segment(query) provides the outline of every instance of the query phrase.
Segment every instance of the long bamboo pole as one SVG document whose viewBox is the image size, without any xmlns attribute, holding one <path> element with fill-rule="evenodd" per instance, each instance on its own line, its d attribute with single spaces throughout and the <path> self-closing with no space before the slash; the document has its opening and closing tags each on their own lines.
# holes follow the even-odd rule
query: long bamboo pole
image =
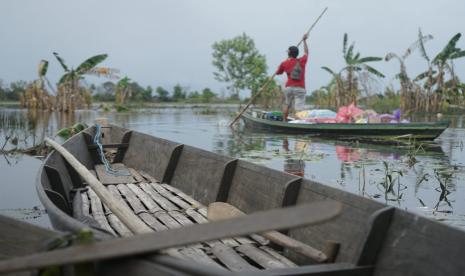
<svg viewBox="0 0 465 276">
<path fill-rule="evenodd" d="M 229 125 L 231 128 L 234 124 L 242 115 L 247 109 L 255 100 L 265 89 L 270 83 L 274 78 L 276 75 L 276 71 L 258 91 L 249 101 L 243 109 L 233 120 Z M 327 6 L 323 11 L 311 26 L 306 33 L 307 37 L 316 24 L 327 10 Z M 302 38 L 297 45 L 297 47 L 303 42 Z"/>
</svg>

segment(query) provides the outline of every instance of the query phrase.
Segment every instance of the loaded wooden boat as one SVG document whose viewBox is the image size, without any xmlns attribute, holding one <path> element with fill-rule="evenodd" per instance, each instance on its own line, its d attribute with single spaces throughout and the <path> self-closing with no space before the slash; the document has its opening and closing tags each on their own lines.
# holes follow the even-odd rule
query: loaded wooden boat
<svg viewBox="0 0 465 276">
<path fill-rule="evenodd" d="M 92 172 L 112 195 L 132 210 L 140 221 L 157 233 L 162 234 L 181 230 L 196 225 L 205 226 L 210 217 L 205 206 L 213 202 L 225 202 L 248 214 L 278 208 L 320 202 L 336 202 L 342 205 L 342 212 L 336 217 L 318 224 L 288 230 L 282 233 L 287 238 L 307 245 L 326 254 L 326 259 L 311 259 L 297 251 L 281 246 L 267 238 L 265 234 L 248 234 L 209 240 L 161 251 L 166 257 L 147 258 L 123 269 L 115 263 L 114 275 L 130 274 L 213 275 L 228 275 L 232 272 L 252 275 L 460 275 L 465 273 L 465 264 L 462 260 L 465 250 L 465 232 L 439 223 L 426 218 L 306 179 L 240 160 L 119 127 L 111 124 L 100 133 L 95 126 L 81 132 L 65 142 L 62 146 Z M 38 174 L 37 183 L 38 194 L 49 215 L 52 224 L 57 230 L 75 233 L 89 228 L 97 239 L 108 240 L 119 237 L 129 237 L 134 235 L 83 180 L 75 169 L 55 150 L 45 160 Z M 107 160 L 98 154 L 99 145 L 94 144 L 96 134 L 101 139 Z M 120 172 L 111 175 L 102 160 L 111 161 L 111 168 Z M 335 245 L 331 251 L 325 250 L 331 244 Z M 147 236 L 138 235 L 141 242 Z"/>
<path fill-rule="evenodd" d="M 323 137 L 342 138 L 348 138 L 356 140 L 389 139 L 404 139 L 427 140 L 433 140 L 439 136 L 448 127 L 451 121 L 426 122 L 396 123 L 368 123 L 364 124 L 348 123 L 291 123 L 282 121 L 260 118 L 256 112 L 251 111 L 243 114 L 242 117 L 246 127 L 251 129 L 282 133 L 305 134 L 309 134 Z"/>
</svg>

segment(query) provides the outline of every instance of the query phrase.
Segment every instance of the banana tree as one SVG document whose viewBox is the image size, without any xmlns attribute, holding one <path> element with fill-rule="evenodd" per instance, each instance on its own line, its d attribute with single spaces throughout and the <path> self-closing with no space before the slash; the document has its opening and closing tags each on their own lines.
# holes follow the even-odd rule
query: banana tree
<svg viewBox="0 0 465 276">
<path fill-rule="evenodd" d="M 402 111 L 406 112 L 411 109 L 415 109 L 414 107 L 416 99 L 413 95 L 414 91 L 413 86 L 414 85 L 412 81 L 409 77 L 407 73 L 405 62 L 406 58 L 409 57 L 412 52 L 419 48 L 424 49 L 424 43 L 434 38 L 432 35 L 422 35 L 421 29 L 419 33 L 419 38 L 408 48 L 406 50 L 402 56 L 400 56 L 395 53 L 388 53 L 385 57 L 385 61 L 388 62 L 391 60 L 395 59 L 399 62 L 400 66 L 400 72 L 395 76 L 400 80 L 401 94 L 400 92 L 401 97 L 400 102 Z"/>
<path fill-rule="evenodd" d="M 82 63 L 75 69 L 73 68 L 69 68 L 65 63 L 64 59 L 59 56 L 58 53 L 54 52 L 54 55 L 64 70 L 65 72 L 58 82 L 59 91 L 58 94 L 59 110 L 66 111 L 70 111 L 74 109 L 74 107 L 81 107 L 84 101 L 90 96 L 86 95 L 86 90 L 80 87 L 79 82 L 87 74 L 100 63 L 104 61 L 108 56 L 107 54 L 96 55 L 86 60 Z"/>
<path fill-rule="evenodd" d="M 457 43 L 461 37 L 461 33 L 458 33 L 451 38 L 442 51 L 437 54 L 431 62 L 429 58 L 426 54 L 426 51 L 423 50 L 422 56 L 428 61 L 428 71 L 421 73 L 413 81 L 420 81 L 426 79 L 424 86 L 429 92 L 434 91 L 431 107 L 432 111 L 438 111 L 443 99 L 446 99 L 448 88 L 454 88 L 450 91 L 455 91 L 458 78 L 456 78 L 454 70 L 454 61 L 465 56 L 465 50 L 456 47 Z M 448 71 L 452 81 L 450 82 L 445 80 Z"/>
<path fill-rule="evenodd" d="M 118 105 L 122 106 L 125 104 L 125 100 L 131 97 L 131 93 L 132 91 L 130 86 L 131 84 L 131 79 L 126 76 L 120 80 L 117 84 L 116 91 L 115 99 L 116 105 Z"/>
<path fill-rule="evenodd" d="M 357 101 L 358 88 L 357 87 L 357 74 L 364 71 L 374 75 L 378 77 L 384 78 L 383 74 L 366 63 L 380 61 L 383 59 L 380 57 L 375 57 L 371 56 L 365 57 L 361 57 L 359 52 L 355 53 L 355 42 L 352 42 L 348 47 L 348 36 L 345 32 L 343 39 L 343 57 L 345 61 L 345 66 L 337 73 L 327 67 L 322 67 L 322 69 L 330 73 L 334 77 L 339 76 L 335 79 L 339 84 L 339 88 L 344 88 L 340 92 L 344 91 L 345 97 L 341 97 L 346 100 L 341 100 L 340 104 L 344 105 L 352 102 L 356 103 Z M 345 83 L 342 83 L 343 86 L 341 87 L 341 81 L 345 78 L 341 75 L 346 72 L 345 81 L 347 88 L 343 87 Z"/>
</svg>

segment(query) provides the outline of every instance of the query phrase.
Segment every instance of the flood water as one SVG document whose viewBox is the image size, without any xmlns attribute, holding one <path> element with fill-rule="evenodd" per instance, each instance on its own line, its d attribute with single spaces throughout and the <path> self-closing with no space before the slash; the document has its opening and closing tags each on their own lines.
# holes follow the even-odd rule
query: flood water
<svg viewBox="0 0 465 276">
<path fill-rule="evenodd" d="M 237 108 L 229 106 L 214 106 L 204 107 L 185 106 L 173 108 L 154 108 L 125 113 L 107 113 L 93 110 L 77 111 L 73 114 L 63 114 L 40 112 L 31 112 L 14 108 L 0 107 L 0 149 L 23 148 L 31 146 L 41 141 L 44 136 L 53 136 L 60 128 L 71 125 L 75 122 L 84 122 L 90 125 L 96 117 L 107 117 L 115 124 L 152 135 L 205 149 L 220 154 L 243 159 L 279 170 L 301 175 L 324 184 L 420 214 L 453 226 L 465 229 L 465 156 L 464 152 L 465 132 L 465 116 L 452 116 L 452 128 L 448 129 L 431 145 L 414 148 L 351 143 L 324 139 L 301 135 L 288 135 L 252 132 L 242 128 L 233 132 L 228 126 L 232 112 Z M 35 157 L 19 154 L 3 154 L 0 158 L 0 213 L 44 226 L 49 226 L 48 218 L 36 195 L 35 179 L 41 160 Z"/>
</svg>

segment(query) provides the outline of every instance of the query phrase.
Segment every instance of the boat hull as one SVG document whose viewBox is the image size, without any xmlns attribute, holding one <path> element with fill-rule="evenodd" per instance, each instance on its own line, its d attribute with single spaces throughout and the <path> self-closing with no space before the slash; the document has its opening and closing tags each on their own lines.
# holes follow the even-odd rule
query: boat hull
<svg viewBox="0 0 465 276">
<path fill-rule="evenodd" d="M 312 272 L 333 271 L 324 275 L 341 275 L 343 271 L 352 275 L 461 275 L 465 270 L 465 264 L 462 260 L 465 250 L 465 232 L 400 209 L 396 208 L 306 179 L 245 161 L 221 155 L 112 125 L 104 130 L 105 134 L 103 141 L 105 145 L 113 144 L 117 150 L 114 161 L 148 175 L 171 187 L 182 191 L 204 205 L 218 201 L 226 202 L 247 213 L 324 200 L 337 201 L 343 205 L 342 213 L 338 217 L 320 224 L 286 231 L 290 237 L 318 248 L 324 248 L 328 241 L 337 241 L 341 246 L 333 265 L 313 266 L 311 260 L 291 251 L 285 251 L 284 256 L 303 266 L 287 271 L 270 271 L 275 275 L 308 274 Z M 52 152 L 45 160 L 39 171 L 37 182 L 39 197 L 47 210 L 53 225 L 56 229 L 74 232 L 84 228 L 91 229 L 98 238 L 112 238 L 109 234 L 88 221 L 80 219 L 77 211 L 84 205 L 78 203 L 75 195 L 87 187 L 82 180 L 57 152 Z M 62 145 L 90 170 L 100 164 L 91 141 L 96 132 L 94 126 L 74 136 Z M 148 210 L 137 214 L 147 214 Z"/>
<path fill-rule="evenodd" d="M 395 138 L 402 139 L 433 140 L 439 136 L 449 125 L 449 121 L 434 122 L 428 123 L 388 124 L 358 124 L 336 123 L 318 123 L 314 124 L 288 123 L 281 121 L 275 121 L 253 117 L 250 113 L 242 115 L 245 126 L 250 129 L 279 133 L 300 134 L 308 134 L 317 136 L 335 138 L 339 137 L 366 138 L 382 138 L 390 139 Z"/>
</svg>

